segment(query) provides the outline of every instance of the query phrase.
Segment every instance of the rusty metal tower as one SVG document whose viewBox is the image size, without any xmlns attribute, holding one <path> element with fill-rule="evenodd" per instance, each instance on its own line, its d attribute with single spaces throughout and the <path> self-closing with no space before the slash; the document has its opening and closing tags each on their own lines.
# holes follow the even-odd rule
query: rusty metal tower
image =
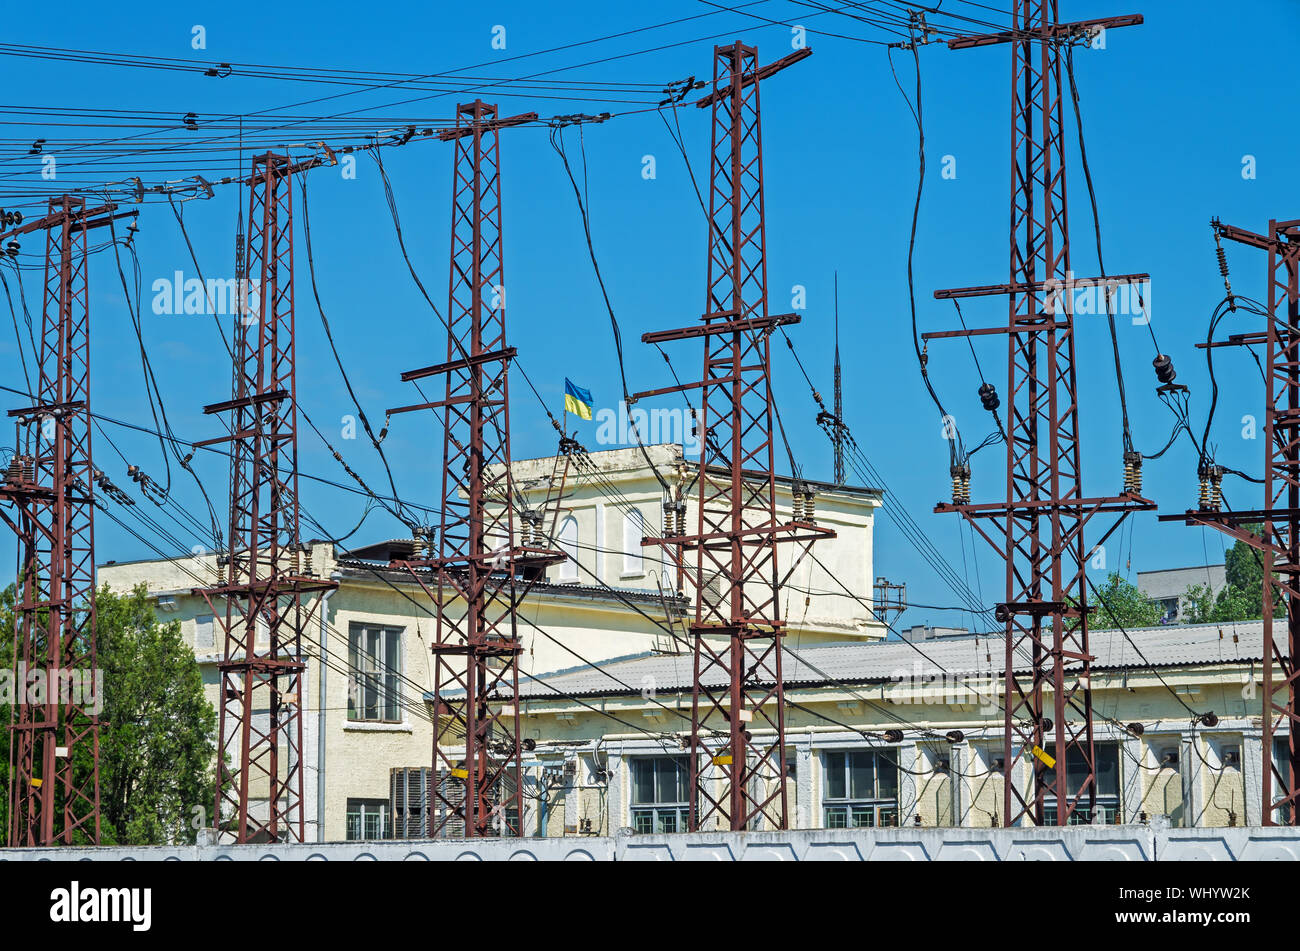
<svg viewBox="0 0 1300 951">
<path fill-rule="evenodd" d="M 91 456 L 88 231 L 136 213 L 116 214 L 113 203 L 90 208 L 82 197 L 64 195 L 50 200 L 47 215 L 0 234 L 0 241 L 36 231 L 45 231 L 45 291 L 34 404 L 9 412 L 16 420 L 16 448 L 0 489 L 0 500 L 14 504 L 14 511 L 0 510 L 0 517 L 15 531 L 19 544 L 15 622 L 15 686 L 25 688 L 29 672 L 42 672 L 47 686 L 43 702 L 14 702 L 11 726 L 8 845 L 15 846 L 98 844 L 100 835 L 99 721 L 94 699 L 103 696 L 97 665 L 94 541 L 94 487 L 97 476 Z M 69 673 L 79 677 L 81 690 L 69 681 Z"/>
<path fill-rule="evenodd" d="M 443 398 L 389 411 L 440 410 L 444 427 L 441 508 L 436 541 L 421 538 L 425 556 L 393 563 L 407 572 L 432 600 L 437 618 L 433 651 L 434 775 L 428 803 L 430 836 L 522 835 L 521 750 L 532 744 L 520 738 L 518 688 L 520 644 L 516 615 L 529 578 L 564 555 L 538 545 L 539 538 L 517 530 L 509 432 L 508 368 L 517 351 L 506 344 L 499 130 L 537 119 L 535 112 L 501 119 L 495 106 L 477 100 L 457 107 L 455 126 L 438 134 L 441 140 L 455 142 L 446 362 L 402 373 L 402 381 L 445 377 Z"/>
<path fill-rule="evenodd" d="M 796 314 L 768 314 L 759 82 L 812 53 L 806 48 L 760 68 L 756 49 L 738 41 L 714 50 L 712 91 L 696 104 L 713 111 L 706 310 L 696 326 L 644 334 L 646 344 L 702 338 L 705 350 L 702 381 L 637 394 L 635 399 L 692 389 L 701 389 L 701 455 L 697 480 L 697 520 L 694 533 L 648 539 L 644 542 L 695 553 L 695 563 L 684 572 L 694 590 L 694 678 L 690 753 L 691 831 L 714 821 L 732 830 L 787 827 L 784 697 L 782 662 L 784 622 L 779 615 L 778 542 L 811 541 L 833 535 L 801 514 L 784 523 L 777 514 L 771 374 L 770 335 L 779 326 L 799 322 Z M 805 511 L 799 498 L 795 512 Z"/>
<path fill-rule="evenodd" d="M 1004 824 L 1045 823 L 1048 800 L 1054 800 L 1057 825 L 1069 824 L 1077 809 L 1095 809 L 1096 783 L 1088 637 L 1087 556 L 1112 534 L 1128 513 L 1156 507 L 1140 496 L 1140 483 L 1126 477 L 1124 493 L 1107 497 L 1085 497 L 1082 492 L 1072 296 L 1078 286 L 1112 288 L 1147 279 L 1134 274 L 1078 281 L 1071 270 L 1066 194 L 1062 48 L 1105 29 L 1141 24 L 1141 15 L 1059 23 L 1056 0 L 1015 0 L 1011 30 L 948 40 L 952 50 L 1009 42 L 1012 50 L 1012 113 L 1010 283 L 936 291 L 936 299 L 1005 295 L 1009 301 L 1007 326 L 924 334 L 925 339 L 1005 333 L 1008 343 L 1005 502 L 970 503 L 968 467 L 954 466 L 954 502 L 936 506 L 936 512 L 958 512 L 1005 558 L 1005 601 L 997 606 L 997 618 L 1005 624 L 1004 722 L 1005 740 Z M 1085 545 L 1085 526 L 1098 514 L 1119 516 L 1092 546 Z M 1015 777 L 1022 761 L 1032 768 L 1032 781 L 1026 794 Z"/>
<path fill-rule="evenodd" d="M 229 435 L 195 444 L 231 443 L 229 536 L 225 552 L 218 552 L 216 585 L 193 590 L 207 602 L 222 632 L 219 735 L 214 828 L 238 842 L 304 842 L 303 781 L 303 640 L 322 601 L 316 596 L 336 585 L 312 575 L 310 555 L 299 534 L 298 458 L 294 323 L 292 175 L 303 168 L 288 157 L 267 152 L 253 158 L 249 187 L 248 241 L 234 327 L 234 375 L 232 399 L 203 407 L 206 414 L 229 414 Z"/>
<path fill-rule="evenodd" d="M 1203 491 L 1199 509 L 1160 518 L 1214 528 L 1259 550 L 1263 560 L 1263 633 L 1264 647 L 1262 710 L 1263 737 L 1262 824 L 1300 824 L 1300 713 L 1296 706 L 1297 657 L 1300 652 L 1300 220 L 1271 220 L 1263 235 L 1215 220 L 1211 222 L 1217 239 L 1237 242 L 1267 252 L 1267 327 L 1261 331 L 1231 335 L 1224 341 L 1200 343 L 1197 347 L 1262 346 L 1266 348 L 1266 379 L 1264 508 L 1221 512 L 1217 484 L 1222 471 L 1201 474 L 1213 487 Z M 1274 605 L 1281 602 L 1285 635 L 1279 644 Z M 1280 758 L 1274 755 L 1274 740 L 1285 735 L 1285 748 Z M 1263 525 L 1260 535 L 1250 530 L 1257 523 Z M 1226 282 L 1227 268 L 1220 259 Z"/>
</svg>

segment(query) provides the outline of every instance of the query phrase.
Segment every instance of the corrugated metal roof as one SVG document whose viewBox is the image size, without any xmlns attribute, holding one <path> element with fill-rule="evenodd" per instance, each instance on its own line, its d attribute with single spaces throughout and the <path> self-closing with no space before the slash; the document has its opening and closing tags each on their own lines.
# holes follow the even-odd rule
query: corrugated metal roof
<svg viewBox="0 0 1300 951">
<path fill-rule="evenodd" d="M 799 648 L 788 651 L 784 664 L 787 685 L 806 686 L 837 682 L 856 683 L 887 682 L 916 673 L 984 674 L 1000 670 L 1004 635 L 999 634 L 934 639 L 913 646 L 901 641 L 891 641 Z M 1119 630 L 1090 631 L 1090 645 L 1096 659 L 1093 670 L 1131 670 L 1179 666 L 1204 666 L 1262 660 L 1263 625 L 1261 620 L 1231 624 L 1207 624 L 1135 629 L 1127 633 L 1132 642 Z M 522 697 L 539 698 L 639 693 L 649 683 L 659 692 L 692 689 L 692 659 L 688 656 L 645 654 L 602 662 L 599 667 L 577 667 L 521 678 L 520 693 Z"/>
</svg>

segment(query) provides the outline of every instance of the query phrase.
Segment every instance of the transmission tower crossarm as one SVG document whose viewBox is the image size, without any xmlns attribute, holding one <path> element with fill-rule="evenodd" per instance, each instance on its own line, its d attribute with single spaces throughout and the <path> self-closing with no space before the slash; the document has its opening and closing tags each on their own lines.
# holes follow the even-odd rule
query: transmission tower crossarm
<svg viewBox="0 0 1300 951">
<path fill-rule="evenodd" d="M 954 37 L 946 41 L 949 49 L 963 49 L 1030 40 L 1048 39 L 1052 40 L 1083 35 L 1099 30 L 1111 29 L 1144 24 L 1144 17 L 1140 14 L 1130 14 L 1064 23 L 1047 23 L 1041 26 Z"/>
<path fill-rule="evenodd" d="M 1147 272 L 1134 274 L 1108 275 L 1103 277 L 1081 278 L 1068 277 L 1064 280 L 1051 279 L 1027 283 L 1007 283 L 935 290 L 933 296 L 937 299 L 962 299 L 976 297 L 1028 293 L 1043 291 L 1068 293 L 1075 289 L 1097 287 L 1115 288 L 1122 285 L 1149 283 L 1150 276 Z"/>
</svg>

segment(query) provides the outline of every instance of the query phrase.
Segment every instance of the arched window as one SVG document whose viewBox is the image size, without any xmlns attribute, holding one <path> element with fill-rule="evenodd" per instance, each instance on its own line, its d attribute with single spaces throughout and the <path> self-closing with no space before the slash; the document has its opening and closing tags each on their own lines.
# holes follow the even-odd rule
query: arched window
<svg viewBox="0 0 1300 951">
<path fill-rule="evenodd" d="M 557 580 L 563 582 L 576 581 L 578 577 L 578 569 L 576 561 L 578 554 L 578 528 L 576 519 L 572 516 L 568 516 L 561 523 L 556 537 L 559 547 L 569 558 L 557 567 Z"/>
<path fill-rule="evenodd" d="M 625 514 L 624 520 L 623 567 L 623 576 L 644 574 L 643 549 L 641 542 L 646 533 L 646 521 L 640 510 L 633 509 Z"/>
</svg>

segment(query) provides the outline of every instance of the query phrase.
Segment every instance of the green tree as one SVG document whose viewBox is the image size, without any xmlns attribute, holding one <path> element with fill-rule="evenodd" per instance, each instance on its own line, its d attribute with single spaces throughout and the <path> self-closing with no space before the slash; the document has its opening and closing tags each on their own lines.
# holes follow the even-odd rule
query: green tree
<svg viewBox="0 0 1300 951">
<path fill-rule="evenodd" d="M 1147 598 L 1138 587 L 1125 579 L 1117 572 L 1113 572 L 1098 590 L 1097 609 L 1093 626 L 1104 628 L 1118 628 L 1149 627 L 1159 625 L 1162 615 L 1161 607 Z"/>
<path fill-rule="evenodd" d="M 105 844 L 152 844 L 194 841 L 196 831 L 191 820 L 197 816 L 207 825 L 212 803 L 216 726 L 216 713 L 204 696 L 202 678 L 191 649 L 183 642 L 178 621 L 158 622 L 143 584 L 123 595 L 104 587 L 98 592 L 98 666 L 101 672 L 100 753 L 101 837 Z M 1 658 L 11 667 L 14 586 L 0 594 Z M 8 730 L 4 731 L 2 769 L 8 770 Z M 11 710 L 0 706 L 0 717 L 7 726 Z M 89 768 L 90 750 L 82 747 L 83 766 Z"/>
<path fill-rule="evenodd" d="M 1192 623 L 1207 623 L 1239 621 L 1257 619 L 1263 617 L 1263 562 L 1259 551 L 1242 541 L 1236 541 L 1225 553 L 1226 584 L 1216 595 L 1212 594 L 1208 585 L 1193 585 L 1188 588 L 1185 597 L 1188 603 L 1187 620 Z M 1263 529 L 1260 524 L 1245 526 L 1250 531 L 1257 534 Z M 1280 608 L 1280 598 L 1274 609 Z"/>
</svg>

